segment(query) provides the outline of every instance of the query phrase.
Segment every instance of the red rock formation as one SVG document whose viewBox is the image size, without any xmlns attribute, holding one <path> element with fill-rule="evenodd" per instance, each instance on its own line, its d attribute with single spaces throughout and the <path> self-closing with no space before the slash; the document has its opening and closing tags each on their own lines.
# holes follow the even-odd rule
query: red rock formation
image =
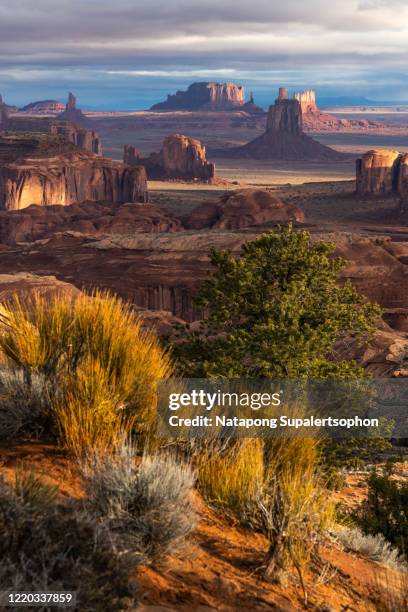
<svg viewBox="0 0 408 612">
<path fill-rule="evenodd" d="M 401 156 L 398 151 L 383 149 L 367 151 L 361 158 L 356 161 L 356 191 L 362 194 L 389 193 L 398 190 L 398 180 Z"/>
<path fill-rule="evenodd" d="M 187 228 L 198 230 L 206 228 L 229 230 L 242 229 L 247 227 L 278 222 L 293 221 L 304 222 L 304 212 L 298 207 L 284 203 L 269 191 L 247 189 L 247 190 L 228 192 L 221 198 L 219 203 L 205 202 L 192 212 L 185 223 Z"/>
<path fill-rule="evenodd" d="M 299 101 L 295 99 L 288 99 L 287 88 L 280 88 L 279 95 L 274 104 L 269 107 L 266 132 L 244 146 L 224 151 L 225 157 L 234 157 L 254 159 L 270 159 L 293 160 L 313 159 L 324 160 L 337 160 L 345 156 L 326 146 L 321 144 L 303 133 L 302 110 Z"/>
<path fill-rule="evenodd" d="M 307 90 L 302 92 L 298 92 L 294 94 L 294 99 L 298 100 L 300 104 L 302 111 L 303 116 L 308 113 L 314 113 L 319 112 L 317 107 L 316 100 L 315 92 L 312 90 Z"/>
<path fill-rule="evenodd" d="M 398 185 L 397 189 L 400 196 L 400 212 L 405 213 L 408 209 L 408 154 L 403 154 L 400 159 L 398 179 Z"/>
<path fill-rule="evenodd" d="M 175 232 L 181 230 L 181 222 L 173 216 L 150 204 L 141 204 L 137 206 L 130 204 L 116 205 L 90 202 L 68 206 L 55 205 L 43 206 L 31 205 L 20 210 L 6 211 L 0 211 L 0 243 L 12 245 L 21 242 L 32 242 L 36 240 L 49 238 L 53 233 L 70 231 L 81 233 L 90 236 L 99 236 L 113 234 L 118 234 L 122 235 L 140 233 Z"/>
<path fill-rule="evenodd" d="M 87 120 L 85 116 L 80 109 L 76 108 L 76 97 L 69 91 L 68 100 L 65 109 L 62 113 L 57 116 L 60 121 L 65 121 L 77 123 L 81 124 L 86 122 Z"/>
<path fill-rule="evenodd" d="M 65 109 L 65 105 L 60 102 L 56 100 L 42 100 L 40 101 L 36 101 L 24 106 L 20 109 L 20 112 L 29 113 L 44 115 L 53 115 L 62 113 Z"/>
<path fill-rule="evenodd" d="M 200 141 L 178 134 L 172 134 L 164 139 L 162 148 L 159 154 L 153 153 L 147 158 L 142 158 L 137 150 L 132 145 L 126 145 L 124 149 L 124 162 L 130 165 L 143 165 L 146 169 L 147 175 L 149 179 L 166 179 L 197 180 L 207 182 L 215 178 L 215 165 L 207 161 L 205 146 Z"/>
<path fill-rule="evenodd" d="M 34 246 L 2 246 L 0 261 L 0 273 L 27 271 L 37 274 L 55 275 L 59 279 L 72 282 L 78 287 L 109 289 L 143 308 L 151 310 L 166 310 L 188 321 L 197 319 L 200 315 L 194 303 L 194 296 L 207 275 L 210 265 L 208 254 L 211 248 L 228 250 L 238 254 L 243 243 L 253 239 L 266 229 L 261 226 L 251 230 L 211 231 L 139 234 L 122 236 L 118 235 L 92 239 L 77 233 L 55 233 L 47 240 L 38 241 Z M 335 254 L 347 260 L 348 264 L 341 274 L 341 282 L 351 280 L 358 290 L 387 309 L 395 308 L 408 303 L 408 267 L 397 255 L 390 251 L 390 244 L 380 242 L 375 238 L 363 238 L 346 234 L 325 234 L 314 237 L 332 241 L 336 246 Z"/>
<path fill-rule="evenodd" d="M 3 163 L 0 167 L 0 209 L 19 209 L 34 204 L 45 206 L 51 204 L 69 204 L 86 201 L 108 201 L 113 203 L 136 202 L 146 202 L 148 195 L 145 169 L 141 167 L 133 167 L 83 151 L 58 139 L 46 139 L 38 141 L 20 139 L 20 146 L 16 148 L 7 143 L 3 148 Z M 2 155 L 2 149 L 0 140 L 0 160 Z M 4 159 L 8 152 L 8 158 Z"/>
<path fill-rule="evenodd" d="M 150 110 L 155 111 L 163 111 L 186 110 L 192 111 L 197 110 L 206 110 L 215 111 L 236 109 L 244 105 L 244 87 L 231 83 L 211 83 L 203 82 L 191 84 L 186 91 L 178 91 L 173 95 L 168 95 L 167 101 L 153 105 Z"/>
<path fill-rule="evenodd" d="M 8 108 L 6 104 L 5 104 L 1 95 L 0 93 L 0 131 L 5 129 L 7 128 L 8 120 Z"/>
<path fill-rule="evenodd" d="M 142 157 L 140 151 L 134 147 L 135 146 L 127 144 L 129 145 L 124 145 L 124 150 L 123 159 L 124 163 L 129 165 L 132 166 L 137 165 L 139 164 Z"/>
<path fill-rule="evenodd" d="M 50 126 L 50 134 L 62 135 L 67 142 L 71 143 L 80 148 L 102 157 L 102 145 L 101 140 L 97 132 L 68 122 L 53 122 Z"/>
</svg>

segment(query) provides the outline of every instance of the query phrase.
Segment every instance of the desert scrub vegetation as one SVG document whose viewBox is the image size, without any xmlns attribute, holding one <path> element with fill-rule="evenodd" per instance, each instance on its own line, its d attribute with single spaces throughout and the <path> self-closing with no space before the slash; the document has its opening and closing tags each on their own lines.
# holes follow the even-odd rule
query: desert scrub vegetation
<svg viewBox="0 0 408 612">
<path fill-rule="evenodd" d="M 74 301 L 69 301 L 62 294 L 46 298 L 35 292 L 23 301 L 17 295 L 0 307 L 0 351 L 8 373 L 22 378 L 19 393 L 34 399 L 38 396 L 35 385 L 41 380 L 41 396 L 50 400 L 41 407 L 41 423 L 46 422 L 70 451 L 81 454 L 92 448 L 109 449 L 113 440 L 132 431 L 142 436 L 148 436 L 156 417 L 156 382 L 170 375 L 172 367 L 168 353 L 161 348 L 154 334 L 142 330 L 140 321 L 129 305 L 109 293 L 96 291 L 90 296 L 83 295 Z M 13 421 L 13 390 L 2 384 L 1 419 Z M 16 419 L 23 424 L 17 430 L 24 431 L 23 417 L 20 406 L 16 406 Z"/>
<path fill-rule="evenodd" d="M 386 540 L 383 535 L 379 533 L 375 535 L 366 534 L 358 527 L 337 526 L 333 531 L 333 534 L 339 543 L 343 546 L 345 550 L 356 553 L 370 560 L 378 562 L 383 565 L 395 570 L 404 571 L 408 569 L 399 551 Z"/>
<path fill-rule="evenodd" d="M 262 441 L 255 439 L 230 441 L 221 447 L 213 444 L 207 449 L 199 451 L 196 460 L 199 486 L 205 498 L 211 503 L 233 515 L 245 525 L 266 535 L 270 543 L 264 574 L 279 581 L 292 567 L 297 571 L 306 599 L 307 592 L 303 577 L 303 570 L 317 551 L 319 545 L 326 537 L 335 520 L 335 507 L 330 493 L 325 486 L 319 467 L 319 440 L 285 437 Z"/>
<path fill-rule="evenodd" d="M 362 530 L 367 534 L 375 535 L 380 534 L 393 546 L 397 548 L 401 554 L 408 558 L 408 483 L 394 480 L 391 473 L 380 475 L 374 472 L 368 477 L 368 490 L 367 497 L 355 517 Z"/>
<path fill-rule="evenodd" d="M 82 611 L 124 610 L 134 606 L 134 599 L 128 578 L 129 560 L 124 554 L 118 555 L 113 546 L 108 533 L 89 516 L 74 505 L 58 501 L 56 489 L 43 483 L 34 474 L 22 472 L 17 473 L 16 483 L 10 484 L 0 477 L 0 583 L 3 589 L 26 591 L 49 591 L 70 590 L 78 592 L 78 609 Z"/>
<path fill-rule="evenodd" d="M 130 443 L 126 443 L 116 449 L 115 454 L 105 455 L 94 453 L 81 462 L 80 466 L 90 511 L 110 534 L 118 549 L 123 550 L 134 557 L 137 562 L 156 564 L 163 561 L 169 554 L 175 555 L 183 549 L 186 537 L 192 532 L 196 524 L 196 514 L 194 510 L 192 496 L 195 480 L 195 476 L 189 465 L 169 454 L 137 457 L 135 448 Z"/>
</svg>

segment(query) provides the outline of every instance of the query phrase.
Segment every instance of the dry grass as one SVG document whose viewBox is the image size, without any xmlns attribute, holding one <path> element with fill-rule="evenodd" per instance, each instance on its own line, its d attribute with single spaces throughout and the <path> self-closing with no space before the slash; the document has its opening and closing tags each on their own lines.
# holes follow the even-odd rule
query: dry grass
<svg viewBox="0 0 408 612">
<path fill-rule="evenodd" d="M 206 449 L 197 456 L 198 479 L 200 489 L 208 501 L 232 512 L 245 522 L 245 518 L 258 497 L 263 486 L 264 476 L 264 451 L 262 441 L 254 439 L 242 439 L 221 451 L 216 446 Z"/>
<path fill-rule="evenodd" d="M 151 432 L 156 419 L 156 387 L 158 381 L 168 377 L 172 370 L 169 355 L 161 348 L 154 334 L 142 330 L 140 321 L 129 305 L 109 293 L 96 291 L 92 296 L 81 296 L 74 302 L 67 301 L 64 295 L 55 295 L 47 299 L 35 292 L 23 302 L 17 296 L 0 306 L 0 350 L 9 367 L 22 372 L 26 386 L 31 387 L 34 376 L 39 375 L 45 377 L 51 400 L 49 407 L 57 426 L 63 443 L 70 450 L 78 454 L 86 453 L 91 448 L 108 449 L 117 438 L 133 429 L 146 437 Z"/>
<path fill-rule="evenodd" d="M 242 440 L 228 446 L 220 453 L 215 446 L 200 455 L 198 462 L 199 484 L 206 498 L 236 515 L 239 520 L 264 533 L 270 541 L 270 547 L 266 562 L 266 575 L 277 579 L 291 567 L 296 569 L 307 600 L 307 591 L 303 579 L 303 570 L 334 523 L 335 507 L 330 493 L 323 485 L 318 466 L 319 457 L 317 440 L 305 439 L 294 437 L 286 437 L 263 441 L 255 439 Z"/>
</svg>

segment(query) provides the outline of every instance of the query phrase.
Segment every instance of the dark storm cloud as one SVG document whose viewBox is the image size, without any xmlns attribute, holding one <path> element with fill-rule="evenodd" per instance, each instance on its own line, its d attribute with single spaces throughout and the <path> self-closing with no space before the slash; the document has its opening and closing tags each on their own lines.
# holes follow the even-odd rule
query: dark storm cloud
<svg viewBox="0 0 408 612">
<path fill-rule="evenodd" d="M 407 62 L 407 0 L 284 0 L 258 0 L 242 3 L 238 0 L 129 0 L 75 0 L 56 2 L 52 0 L 6 0 L 0 0 L 0 90 L 18 89 L 25 83 L 27 90 L 34 91 L 34 84 L 48 84 L 55 91 L 71 83 L 95 90 L 99 83 L 116 84 L 123 89 L 150 85 L 155 90 L 154 79 L 182 84 L 197 78 L 214 78 L 246 81 L 261 89 L 266 81 L 274 83 L 275 79 L 302 81 L 302 77 L 293 76 L 297 70 L 304 71 L 303 82 L 312 78 L 326 87 L 337 86 L 340 78 L 345 78 L 349 86 L 370 89 L 386 75 L 385 81 L 391 78 L 400 91 L 406 87 L 405 79 L 398 76 Z"/>
</svg>

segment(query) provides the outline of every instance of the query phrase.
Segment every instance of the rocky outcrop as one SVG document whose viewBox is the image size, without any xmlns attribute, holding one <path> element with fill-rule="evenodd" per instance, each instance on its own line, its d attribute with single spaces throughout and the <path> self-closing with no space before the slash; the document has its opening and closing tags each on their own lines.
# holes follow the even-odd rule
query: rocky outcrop
<svg viewBox="0 0 408 612">
<path fill-rule="evenodd" d="M 229 230 L 241 229 L 252 226 L 291 221 L 304 222 L 304 212 L 298 207 L 284 203 L 277 197 L 268 191 L 247 189 L 242 191 L 228 192 L 220 199 L 219 203 L 205 202 L 197 208 L 190 214 L 185 223 L 186 227 L 190 229 L 200 230 L 206 228 Z"/>
<path fill-rule="evenodd" d="M 67 102 L 64 111 L 57 116 L 60 121 L 67 121 L 75 123 L 82 124 L 86 122 L 87 120 L 85 116 L 80 109 L 76 108 L 76 99 L 75 95 L 69 92 Z"/>
<path fill-rule="evenodd" d="M 42 240 L 30 245 L 2 247 L 0 262 L 0 274 L 15 272 L 29 272 L 41 275 L 53 275 L 62 280 L 75 283 L 76 287 L 109 289 L 142 308 L 150 310 L 166 310 L 190 322 L 201 316 L 194 302 L 194 297 L 210 269 L 209 252 L 211 248 L 226 250 L 238 254 L 243 243 L 253 239 L 265 230 L 260 226 L 253 229 L 228 231 L 224 230 L 209 231 L 115 235 L 91 238 L 74 232 L 52 234 L 48 240 Z M 330 234 L 326 232 L 314 236 L 315 240 L 323 239 L 335 243 L 336 249 L 335 254 L 345 259 L 348 263 L 341 273 L 341 283 L 350 280 L 358 290 L 388 310 L 408 303 L 408 266 L 402 262 L 400 257 L 390 251 L 390 243 L 380 243 L 377 238 L 364 238 L 347 234 Z"/>
<path fill-rule="evenodd" d="M 0 131 L 7 129 L 8 119 L 8 109 L 0 93 Z"/>
<path fill-rule="evenodd" d="M 223 151 L 226 157 L 234 157 L 254 159 L 306 160 L 338 160 L 344 158 L 343 154 L 339 153 L 307 136 L 303 131 L 302 109 L 299 100 L 288 98 L 287 88 L 280 88 L 278 97 L 269 108 L 265 133 L 244 146 Z"/>
<path fill-rule="evenodd" d="M 207 161 L 205 146 L 199 141 L 180 134 L 172 134 L 164 139 L 162 148 L 159 153 L 153 153 L 147 158 L 143 158 L 135 147 L 127 144 L 124 149 L 124 163 L 131 165 L 143 165 L 146 169 L 147 175 L 149 179 L 168 179 L 195 180 L 208 182 L 215 178 L 215 165 Z"/>
<path fill-rule="evenodd" d="M 18 133 L 23 133 L 25 137 L 31 132 L 36 135 L 41 134 L 62 135 L 66 141 L 95 154 L 102 155 L 102 145 L 101 140 L 97 132 L 91 129 L 91 124 L 88 128 L 82 121 L 81 125 L 70 120 L 63 120 L 61 121 L 49 116 L 31 116 L 30 113 L 21 113 L 18 115 L 14 115 L 7 120 L 7 131 Z"/>
<path fill-rule="evenodd" d="M 54 205 L 44 206 L 31 205 L 20 210 L 6 211 L 0 211 L 0 243 L 9 245 L 45 239 L 58 232 L 73 232 L 80 233 L 90 236 L 98 236 L 114 234 L 122 235 L 140 233 L 175 232 L 181 230 L 181 221 L 172 215 L 150 204 L 141 204 L 137 206 L 130 204 L 117 205 L 91 202 L 80 204 L 73 204 L 69 206 Z"/>
<path fill-rule="evenodd" d="M 71 143 L 80 148 L 102 157 L 102 145 L 101 140 L 97 132 L 77 125 L 69 122 L 53 122 L 50 126 L 50 134 L 61 135 L 67 142 Z"/>
<path fill-rule="evenodd" d="M 400 212 L 405 213 L 408 209 L 408 153 L 401 156 L 399 164 L 398 181 L 397 189 L 400 196 Z"/>
<path fill-rule="evenodd" d="M 298 92 L 294 94 L 294 99 L 298 100 L 300 104 L 303 115 L 310 113 L 314 113 L 319 112 L 317 108 L 315 90 L 307 90 L 302 92 Z"/>
<path fill-rule="evenodd" d="M 0 167 L 0 209 L 21 209 L 33 204 L 44 206 L 51 204 L 59 204 L 64 205 L 87 201 L 106 201 L 114 203 L 137 202 L 146 202 L 148 197 L 146 175 L 144 167 L 131 167 L 116 161 L 102 158 L 86 152 L 74 149 L 68 152 L 56 154 L 37 151 L 31 156 L 21 157 Z"/>
<path fill-rule="evenodd" d="M 186 110 L 190 111 L 203 110 L 216 111 L 236 109 L 244 105 L 245 101 L 244 96 L 244 87 L 231 83 L 217 83 L 201 82 L 191 84 L 186 91 L 178 91 L 173 95 L 168 95 L 167 101 L 153 105 L 150 110 L 155 111 L 169 111 Z"/>
<path fill-rule="evenodd" d="M 56 100 L 47 100 L 36 101 L 31 103 L 19 109 L 19 111 L 30 114 L 51 115 L 56 115 L 64 112 L 65 108 L 64 104 Z"/>
<path fill-rule="evenodd" d="M 389 193 L 398 191 L 401 156 L 399 152 L 394 150 L 380 149 L 367 151 L 361 158 L 356 161 L 356 192 L 362 194 Z"/>
</svg>

